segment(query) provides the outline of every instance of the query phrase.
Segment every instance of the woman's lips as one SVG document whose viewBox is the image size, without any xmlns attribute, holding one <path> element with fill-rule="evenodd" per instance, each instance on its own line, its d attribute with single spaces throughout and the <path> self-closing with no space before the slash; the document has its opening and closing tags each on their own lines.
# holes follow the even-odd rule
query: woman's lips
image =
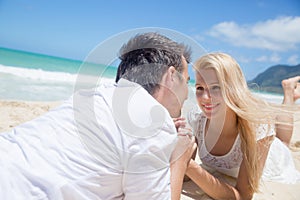
<svg viewBox="0 0 300 200">
<path fill-rule="evenodd" d="M 202 104 L 202 106 L 205 110 L 210 111 L 217 107 L 219 104 Z"/>
</svg>

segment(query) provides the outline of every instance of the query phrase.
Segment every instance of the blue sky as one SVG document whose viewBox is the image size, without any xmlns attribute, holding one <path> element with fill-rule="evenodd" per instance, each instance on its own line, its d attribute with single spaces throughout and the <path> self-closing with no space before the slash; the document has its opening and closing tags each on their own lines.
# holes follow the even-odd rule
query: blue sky
<svg viewBox="0 0 300 200">
<path fill-rule="evenodd" d="M 138 0 L 119 1 L 115 0 L 53 0 L 49 1 L 43 0 L 0 0 L 0 46 L 61 57 L 83 60 L 98 44 L 119 33 L 133 29 L 147 27 L 157 27 L 175 30 L 192 38 L 208 51 L 221 51 L 231 54 L 240 64 L 248 80 L 253 78 L 269 67 L 278 64 L 296 65 L 300 63 L 300 0 L 294 0 L 234 0 L 230 1 L 218 0 L 167 1 L 159 0 L 144 1 Z"/>
</svg>

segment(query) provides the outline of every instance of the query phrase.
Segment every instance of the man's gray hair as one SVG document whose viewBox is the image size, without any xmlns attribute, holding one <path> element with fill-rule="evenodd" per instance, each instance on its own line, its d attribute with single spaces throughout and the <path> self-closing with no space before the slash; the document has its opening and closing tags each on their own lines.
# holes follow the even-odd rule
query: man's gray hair
<svg viewBox="0 0 300 200">
<path fill-rule="evenodd" d="M 117 83 L 120 78 L 128 79 L 127 80 L 138 83 L 148 91 L 152 95 L 158 88 L 164 74 L 171 65 L 181 74 L 183 70 L 182 56 L 189 64 L 191 55 L 191 50 L 185 45 L 181 43 L 178 43 L 160 34 L 153 32 L 146 33 L 139 34 L 132 38 L 125 44 L 121 48 L 119 53 L 119 57 L 121 61 L 119 65 L 116 80 Z"/>
</svg>

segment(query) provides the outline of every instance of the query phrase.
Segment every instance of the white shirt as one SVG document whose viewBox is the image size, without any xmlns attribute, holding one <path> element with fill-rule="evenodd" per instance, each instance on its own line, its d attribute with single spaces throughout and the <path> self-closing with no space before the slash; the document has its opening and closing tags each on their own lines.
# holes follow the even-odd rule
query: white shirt
<svg viewBox="0 0 300 200">
<path fill-rule="evenodd" d="M 169 161 L 176 142 L 177 136 L 174 124 L 166 109 L 160 104 L 139 85 L 122 79 L 116 84 L 103 85 L 95 90 L 78 91 L 67 101 L 57 108 L 36 119 L 16 127 L 10 132 L 0 134 L 0 199 L 8 199 L 13 200 L 22 199 L 26 200 L 37 199 L 132 199 L 170 199 L 170 176 Z"/>
</svg>

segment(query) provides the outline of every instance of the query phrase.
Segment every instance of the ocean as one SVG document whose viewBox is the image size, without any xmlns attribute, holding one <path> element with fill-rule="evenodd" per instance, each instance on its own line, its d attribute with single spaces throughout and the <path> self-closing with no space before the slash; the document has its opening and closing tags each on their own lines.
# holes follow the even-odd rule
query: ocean
<svg viewBox="0 0 300 200">
<path fill-rule="evenodd" d="M 113 82 L 117 69 L 115 66 L 108 66 L 69 59 L 51 56 L 28 52 L 4 48 L 0 48 L 0 99 L 11 100 L 42 101 L 60 101 L 69 98 L 78 86 L 79 73 L 80 71 L 80 81 L 84 75 L 85 82 L 81 82 L 80 87 L 87 87 L 90 85 L 95 83 L 95 79 L 99 82 L 106 81 Z M 83 66 L 85 70 L 82 70 Z"/>
<path fill-rule="evenodd" d="M 83 80 L 87 80 L 80 83 L 80 87 L 88 87 L 95 83 L 100 84 L 103 82 L 114 82 L 114 78 L 117 70 L 116 66 L 108 66 L 92 63 L 88 63 L 81 61 L 28 52 L 10 49 L 0 47 L 0 100 L 14 100 L 37 101 L 61 101 L 69 98 L 78 86 L 78 72 L 80 71 L 80 78 L 85 77 Z M 283 95 L 278 95 L 266 93 L 255 93 L 270 102 L 281 103 L 283 98 Z M 189 85 L 189 98 L 186 104 L 195 104 L 195 96 L 194 81 L 192 80 Z M 84 67 L 86 70 L 79 70 Z"/>
</svg>

